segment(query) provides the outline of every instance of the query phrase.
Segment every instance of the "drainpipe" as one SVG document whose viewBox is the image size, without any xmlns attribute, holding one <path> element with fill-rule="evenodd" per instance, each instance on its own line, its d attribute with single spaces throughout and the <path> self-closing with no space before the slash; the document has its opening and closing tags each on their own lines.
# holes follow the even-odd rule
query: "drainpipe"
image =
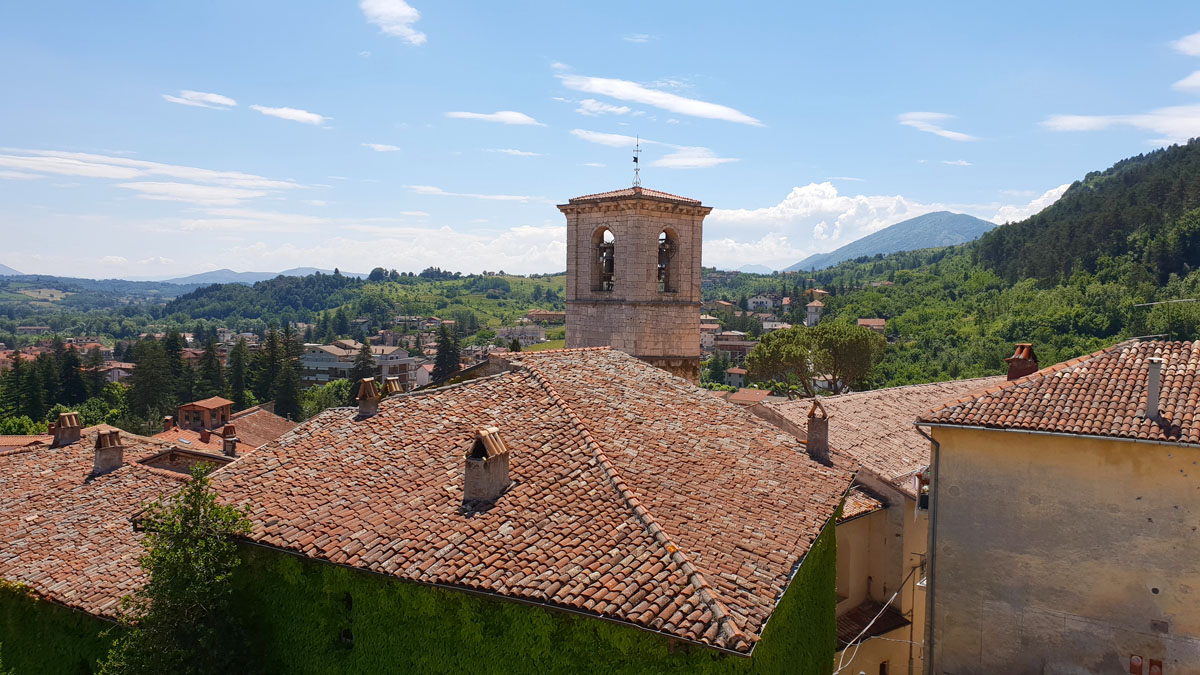
<svg viewBox="0 0 1200 675">
<path fill-rule="evenodd" d="M 937 494 L 940 489 L 940 483 L 938 479 L 938 471 L 940 456 L 940 444 L 928 433 L 921 429 L 918 422 L 913 424 L 916 431 L 930 441 L 932 449 L 931 473 L 930 480 L 931 485 L 929 511 L 929 522 L 927 544 L 927 588 L 924 669 L 925 673 L 932 673 L 933 655 L 933 636 L 935 616 L 935 601 L 936 583 L 935 585 L 936 544 Z M 909 670 L 912 675 L 913 664 L 910 658 Z"/>
</svg>

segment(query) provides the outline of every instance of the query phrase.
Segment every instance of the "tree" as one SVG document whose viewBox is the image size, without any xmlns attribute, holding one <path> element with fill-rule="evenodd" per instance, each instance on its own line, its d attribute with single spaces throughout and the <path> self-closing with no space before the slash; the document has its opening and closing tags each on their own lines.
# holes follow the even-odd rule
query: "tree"
<svg viewBox="0 0 1200 675">
<path fill-rule="evenodd" d="M 200 367 L 197 379 L 195 394 L 197 398 L 207 398 L 213 396 L 224 395 L 226 391 L 226 382 L 224 369 L 215 339 L 209 338 L 200 362 Z"/>
<path fill-rule="evenodd" d="M 148 580 L 134 595 L 123 597 L 121 623 L 127 630 L 119 636 L 100 666 L 101 674 L 214 673 L 246 671 L 249 653 L 244 635 L 231 608 L 233 594 L 232 575 L 240 560 L 233 538 L 250 532 L 250 523 L 243 508 L 219 504 L 207 475 L 212 465 L 203 464 L 192 468 L 191 479 L 181 490 L 149 505 L 144 513 L 144 553 L 138 561 Z"/>
<path fill-rule="evenodd" d="M 352 404 L 356 399 L 362 379 L 374 376 L 376 369 L 375 358 L 368 344 L 363 344 L 353 362 L 349 375 L 351 386 L 349 400 Z"/>
<path fill-rule="evenodd" d="M 375 267 L 370 273 L 368 277 L 368 281 L 373 282 L 381 282 L 387 280 L 388 275 L 387 270 L 381 267 Z"/>
<path fill-rule="evenodd" d="M 431 376 L 431 381 L 438 382 L 446 379 L 459 371 L 460 367 L 460 352 L 457 340 L 444 323 L 439 326 L 437 342 L 437 350 L 434 367 Z"/>
<path fill-rule="evenodd" d="M 841 393 L 848 387 L 862 385 L 873 367 L 882 359 L 886 346 L 886 341 L 883 336 L 867 328 L 838 321 L 821 323 L 813 329 L 817 348 L 813 353 L 816 371 L 824 376 L 829 390 L 835 394 Z"/>
<path fill-rule="evenodd" d="M 72 346 L 63 351 L 58 361 L 58 378 L 60 385 L 60 394 L 57 400 L 70 405 L 76 405 L 84 402 L 88 397 L 88 388 L 83 378 L 81 371 L 83 364 L 82 360 L 77 350 Z"/>
<path fill-rule="evenodd" d="M 278 415 L 298 422 L 303 420 L 300 398 L 300 384 L 299 377 L 291 361 L 285 361 L 281 366 L 274 385 L 275 395 L 274 413 Z"/>
<path fill-rule="evenodd" d="M 338 407 L 347 405 L 347 401 L 353 399 L 350 395 L 351 389 L 351 381 L 344 379 L 336 379 L 322 385 L 310 387 L 301 393 L 301 406 L 304 419 L 310 419 L 328 408 Z"/>
<path fill-rule="evenodd" d="M 814 395 L 812 390 L 814 342 L 811 329 L 800 326 L 774 331 L 764 336 L 747 356 L 745 365 L 749 376 L 756 381 L 780 380 L 785 382 L 793 380 L 802 386 L 804 392 L 809 396 Z"/>
<path fill-rule="evenodd" d="M 229 382 L 235 410 L 241 410 L 247 407 L 247 382 L 248 348 L 245 338 L 243 337 L 238 339 L 228 356 L 229 376 Z"/>
<path fill-rule="evenodd" d="M 278 332 L 273 326 L 266 334 L 260 347 L 253 357 L 253 392 L 258 401 L 268 401 L 275 398 L 274 385 L 277 380 L 280 369 L 285 358 L 285 352 Z"/>
<path fill-rule="evenodd" d="M 709 360 L 707 364 L 706 372 L 707 380 L 715 383 L 724 384 L 726 371 L 730 366 L 730 360 L 724 351 L 717 350 Z"/>
<path fill-rule="evenodd" d="M 101 368 L 104 364 L 104 359 L 99 348 L 93 347 L 87 354 L 83 363 L 85 374 L 85 379 L 90 396 L 97 396 L 103 389 L 106 383 L 106 380 Z"/>
<path fill-rule="evenodd" d="M 509 350 L 513 352 L 519 352 L 522 350 L 522 346 L 520 340 L 514 337 L 509 344 Z"/>
<path fill-rule="evenodd" d="M 130 377 L 129 403 L 131 412 L 137 416 L 145 418 L 153 417 L 152 413 L 162 412 L 174 409 L 178 402 L 176 398 L 174 376 L 169 358 L 163 344 L 152 339 L 139 342 L 133 347 L 133 362 L 135 366 Z"/>
</svg>

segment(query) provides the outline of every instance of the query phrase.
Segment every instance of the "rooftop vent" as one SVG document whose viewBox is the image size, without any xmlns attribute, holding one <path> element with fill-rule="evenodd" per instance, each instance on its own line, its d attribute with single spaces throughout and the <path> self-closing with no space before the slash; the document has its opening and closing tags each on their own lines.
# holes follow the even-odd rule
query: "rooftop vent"
<svg viewBox="0 0 1200 675">
<path fill-rule="evenodd" d="M 1159 415 L 1159 408 L 1161 392 L 1161 369 L 1164 362 L 1164 358 L 1154 357 L 1147 358 L 1148 364 L 1148 371 L 1147 394 L 1146 408 L 1144 417 L 1147 419 L 1157 419 Z"/>
<path fill-rule="evenodd" d="M 402 388 L 398 375 L 384 378 L 383 391 L 383 395 L 385 396 L 402 393 Z"/>
<path fill-rule="evenodd" d="M 465 457 L 465 466 L 463 503 L 494 501 L 506 491 L 512 483 L 509 477 L 509 452 L 496 426 L 477 429 L 475 438 Z"/>
<path fill-rule="evenodd" d="M 54 424 L 52 429 L 53 437 L 53 447 L 61 447 L 79 441 L 82 427 L 80 419 L 79 413 L 75 412 L 61 412 L 58 417 L 58 421 Z"/>
<path fill-rule="evenodd" d="M 99 431 L 95 442 L 95 454 L 93 474 L 98 475 L 104 474 L 123 466 L 123 448 L 119 430 Z"/>
<path fill-rule="evenodd" d="M 808 454 L 816 461 L 823 463 L 830 463 L 830 453 L 828 437 L 829 427 L 829 418 L 818 398 L 814 397 L 807 418 L 806 443 Z"/>
<path fill-rule="evenodd" d="M 224 455 L 232 457 L 236 455 L 237 447 L 239 440 L 236 435 L 235 429 L 234 425 L 230 424 L 225 426 L 222 431 L 222 450 Z"/>
<path fill-rule="evenodd" d="M 378 413 L 379 403 L 381 396 L 377 385 L 374 378 L 363 378 L 360 382 L 357 398 L 359 407 L 359 417 L 366 417 L 372 416 Z"/>
<path fill-rule="evenodd" d="M 1008 371 L 1007 380 L 1012 381 L 1037 372 L 1039 368 L 1037 359 L 1034 353 L 1033 348 L 1031 343 L 1016 343 L 1014 354 L 1005 360 L 1008 364 Z"/>
</svg>

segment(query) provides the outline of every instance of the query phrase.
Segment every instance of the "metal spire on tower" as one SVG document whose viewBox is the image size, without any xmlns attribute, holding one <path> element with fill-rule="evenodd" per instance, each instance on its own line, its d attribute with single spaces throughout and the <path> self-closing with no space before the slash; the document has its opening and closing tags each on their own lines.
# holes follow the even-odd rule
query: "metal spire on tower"
<svg viewBox="0 0 1200 675">
<path fill-rule="evenodd" d="M 641 152 L 640 147 L 640 137 L 635 137 L 635 148 L 633 156 L 634 170 L 634 176 L 633 187 L 641 187 L 640 176 L 640 169 L 639 156 Z"/>
</svg>

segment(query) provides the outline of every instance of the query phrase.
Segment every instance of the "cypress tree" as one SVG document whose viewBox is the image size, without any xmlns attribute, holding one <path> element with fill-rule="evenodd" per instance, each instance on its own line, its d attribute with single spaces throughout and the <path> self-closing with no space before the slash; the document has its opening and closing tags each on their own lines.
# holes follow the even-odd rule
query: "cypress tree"
<svg viewBox="0 0 1200 675">
<path fill-rule="evenodd" d="M 437 342 L 437 351 L 434 368 L 431 375 L 431 381 L 438 382 L 447 379 L 460 369 L 460 355 L 459 346 L 456 338 L 443 323 L 439 327 Z"/>
</svg>

